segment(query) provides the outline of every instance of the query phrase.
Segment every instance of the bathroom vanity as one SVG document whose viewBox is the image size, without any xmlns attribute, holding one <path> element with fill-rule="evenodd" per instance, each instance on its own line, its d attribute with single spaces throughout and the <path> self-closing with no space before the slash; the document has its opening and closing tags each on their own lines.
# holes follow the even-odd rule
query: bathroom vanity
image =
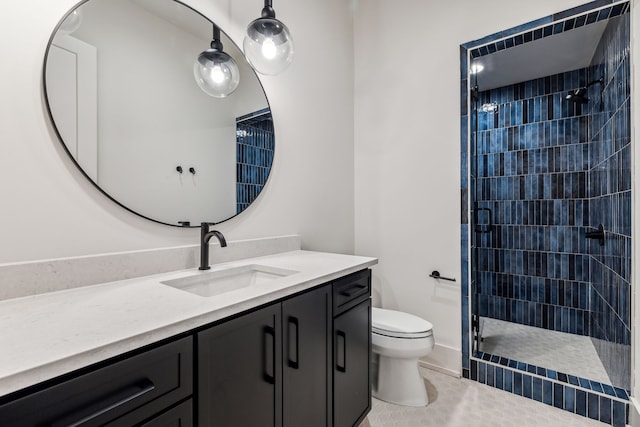
<svg viewBox="0 0 640 427">
<path fill-rule="evenodd" d="M 237 270 L 286 271 L 290 274 L 262 282 L 258 279 L 241 288 L 206 297 L 175 287 L 176 283 L 193 283 L 211 273 L 177 272 L 0 302 L 3 344 L 11 355 L 0 355 L 0 418 L 2 425 L 41 425 L 64 426 L 71 425 L 292 426 L 357 426 L 370 410 L 371 389 L 369 371 L 371 345 L 370 266 L 377 262 L 372 258 L 298 251 L 215 266 L 212 271 L 218 278 Z M 11 334 L 8 328 L 22 323 L 22 333 Z"/>
</svg>

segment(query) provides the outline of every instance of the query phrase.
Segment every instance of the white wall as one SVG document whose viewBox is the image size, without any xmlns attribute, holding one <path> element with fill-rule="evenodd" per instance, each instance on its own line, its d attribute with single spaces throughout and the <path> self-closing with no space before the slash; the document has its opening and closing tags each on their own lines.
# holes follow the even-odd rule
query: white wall
<svg viewBox="0 0 640 427">
<path fill-rule="evenodd" d="M 94 189 L 76 169 L 58 142 L 48 120 L 44 106 L 41 74 L 45 50 L 52 31 L 65 12 L 76 4 L 76 0 L 53 0 L 45 2 L 26 0 L 0 2 L 0 56 L 3 64 L 0 88 L 0 263 L 153 248 L 197 243 L 200 231 L 168 227 L 147 221 L 120 208 Z M 293 64 L 281 75 L 262 79 L 275 118 L 276 152 L 273 172 L 265 189 L 255 203 L 241 215 L 216 227 L 231 240 L 297 233 L 302 235 L 304 248 L 345 253 L 353 252 L 353 89 L 352 22 L 348 3 L 343 0 L 329 0 L 320 7 L 310 0 L 279 0 L 275 6 L 279 17 L 288 25 L 295 39 L 297 54 Z M 262 4 L 251 0 L 184 0 L 188 4 L 213 19 L 241 46 L 243 28 L 259 15 Z M 333 60 L 327 67 L 326 58 Z"/>
<path fill-rule="evenodd" d="M 433 323 L 437 346 L 428 362 L 446 370 L 459 373 L 461 356 L 460 291 L 459 287 L 427 277 L 433 269 L 460 280 L 460 84 L 459 45 L 584 3 L 579 0 L 550 0 L 519 2 L 504 0 L 431 2 L 418 0 L 360 0 L 356 3 L 355 24 L 355 251 L 380 258 L 380 263 L 374 270 L 375 303 L 420 315 Z"/>
</svg>

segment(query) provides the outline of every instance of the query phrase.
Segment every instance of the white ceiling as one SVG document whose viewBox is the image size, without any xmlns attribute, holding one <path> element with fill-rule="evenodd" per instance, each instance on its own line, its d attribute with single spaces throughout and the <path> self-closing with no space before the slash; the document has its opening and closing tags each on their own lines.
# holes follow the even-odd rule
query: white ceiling
<svg viewBox="0 0 640 427">
<path fill-rule="evenodd" d="M 475 59 L 471 64 L 482 64 L 485 68 L 477 74 L 477 80 L 478 88 L 482 91 L 500 87 L 589 66 L 598 43 L 607 24 L 607 19 L 572 30 L 527 43 Z"/>
</svg>

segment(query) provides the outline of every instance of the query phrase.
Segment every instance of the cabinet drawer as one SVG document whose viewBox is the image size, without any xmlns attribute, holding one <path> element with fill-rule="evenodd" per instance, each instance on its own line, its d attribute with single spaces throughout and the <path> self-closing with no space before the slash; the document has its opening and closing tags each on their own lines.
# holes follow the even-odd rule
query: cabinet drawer
<svg viewBox="0 0 640 427">
<path fill-rule="evenodd" d="M 53 427 L 62 426 L 85 426 L 102 425 L 145 405 L 150 414 L 156 413 L 178 401 L 192 394 L 193 360 L 193 342 L 190 336 L 104 367 L 0 406 L 0 418 L 9 425 L 31 426 L 48 425 Z"/>
<path fill-rule="evenodd" d="M 369 269 L 357 272 L 336 280 L 333 284 L 333 300 L 334 316 L 335 316 L 369 298 L 371 291 L 371 274 Z"/>
<path fill-rule="evenodd" d="M 184 402 L 170 409 L 163 413 L 156 415 L 149 419 L 149 414 L 146 413 L 146 406 L 124 416 L 104 426 L 107 427 L 129 427 L 133 426 L 146 427 L 192 427 L 194 424 L 192 399 L 189 399 Z"/>
</svg>

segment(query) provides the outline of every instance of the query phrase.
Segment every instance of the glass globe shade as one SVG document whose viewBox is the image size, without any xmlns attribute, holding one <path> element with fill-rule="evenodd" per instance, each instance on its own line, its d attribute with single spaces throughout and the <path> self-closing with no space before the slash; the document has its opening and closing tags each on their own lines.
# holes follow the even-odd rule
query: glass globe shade
<svg viewBox="0 0 640 427">
<path fill-rule="evenodd" d="M 294 51 L 293 42 L 288 29 L 283 23 L 274 18 L 259 18 L 249 24 L 243 43 L 244 52 L 249 62 L 256 71 L 262 74 L 269 75 L 275 75 L 281 72 L 292 62 Z"/>
<path fill-rule="evenodd" d="M 59 30 L 65 33 L 70 34 L 78 30 L 81 25 L 82 21 L 82 17 L 81 13 L 79 9 L 75 9 L 64 19 L 60 26 Z"/>
<path fill-rule="evenodd" d="M 216 49 L 208 49 L 200 54 L 194 63 L 193 71 L 196 82 L 201 89 L 209 95 L 218 98 L 223 98 L 228 96 L 235 91 L 239 84 L 240 76 L 239 70 L 235 61 L 227 54 Z"/>
</svg>

